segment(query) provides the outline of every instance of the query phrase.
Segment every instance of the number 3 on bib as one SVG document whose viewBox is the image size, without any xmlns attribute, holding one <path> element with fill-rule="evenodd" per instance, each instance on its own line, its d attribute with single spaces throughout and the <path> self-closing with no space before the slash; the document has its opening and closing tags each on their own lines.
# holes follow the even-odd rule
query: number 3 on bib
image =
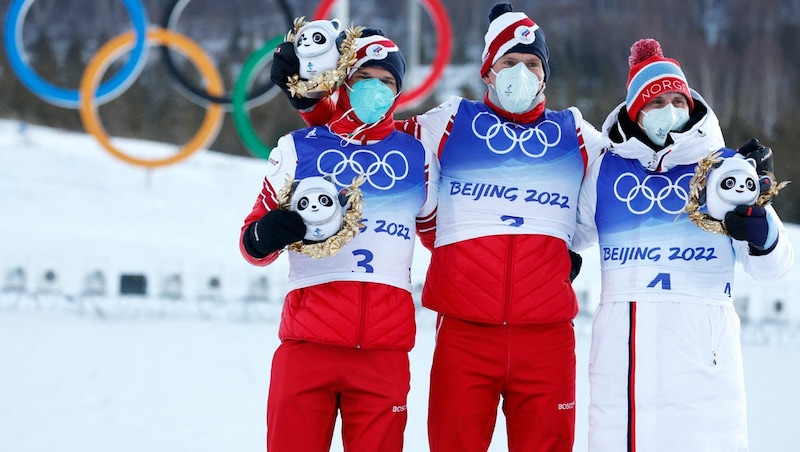
<svg viewBox="0 0 800 452">
<path fill-rule="evenodd" d="M 369 264 L 373 259 L 373 254 L 371 251 L 364 249 L 358 249 L 351 252 L 355 256 L 361 256 L 362 258 L 358 263 L 357 261 L 357 266 L 364 268 L 366 273 L 374 273 L 374 268 Z"/>
</svg>

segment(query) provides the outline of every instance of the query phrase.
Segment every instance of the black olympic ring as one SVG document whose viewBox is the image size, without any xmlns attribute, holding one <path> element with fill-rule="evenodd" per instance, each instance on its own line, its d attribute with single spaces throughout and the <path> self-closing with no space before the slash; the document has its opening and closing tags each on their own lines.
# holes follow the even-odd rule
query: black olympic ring
<svg viewBox="0 0 800 452">
<path fill-rule="evenodd" d="M 234 96 L 230 93 L 220 96 L 211 95 L 207 89 L 200 87 L 177 68 L 170 48 L 163 44 L 160 49 L 161 57 L 171 77 L 178 82 L 178 86 L 184 91 L 189 99 L 201 106 L 205 106 L 209 103 L 222 104 L 227 108 L 231 108 Z M 173 0 L 167 6 L 163 15 L 162 28 L 176 30 L 179 17 L 190 0 Z M 245 106 L 249 108 L 259 105 L 269 100 L 273 96 L 264 96 L 272 89 L 278 89 L 273 82 L 270 80 L 249 92 Z M 288 29 L 292 26 L 295 15 L 292 7 L 287 0 L 277 0 Z"/>
</svg>

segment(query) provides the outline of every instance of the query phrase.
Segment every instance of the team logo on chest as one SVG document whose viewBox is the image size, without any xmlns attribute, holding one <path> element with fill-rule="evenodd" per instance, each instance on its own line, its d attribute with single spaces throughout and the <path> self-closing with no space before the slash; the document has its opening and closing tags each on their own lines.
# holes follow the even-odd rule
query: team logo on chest
<svg viewBox="0 0 800 452">
<path fill-rule="evenodd" d="M 485 142 L 488 149 L 495 154 L 501 155 L 509 153 L 517 147 L 527 156 L 533 158 L 539 158 L 544 156 L 550 148 L 557 146 L 561 143 L 562 131 L 559 124 L 551 120 L 545 120 L 534 127 L 522 127 L 502 121 L 496 115 L 486 112 L 480 112 L 472 120 L 472 130 L 475 136 Z"/>
</svg>

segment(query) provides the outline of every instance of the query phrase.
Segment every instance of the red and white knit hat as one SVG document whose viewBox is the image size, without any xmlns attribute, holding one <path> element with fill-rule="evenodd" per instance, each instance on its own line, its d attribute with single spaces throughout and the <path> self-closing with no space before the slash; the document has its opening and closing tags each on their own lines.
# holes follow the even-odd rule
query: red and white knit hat
<svg viewBox="0 0 800 452">
<path fill-rule="evenodd" d="M 545 74 L 545 82 L 549 77 L 550 72 L 549 63 L 549 50 L 547 46 L 544 33 L 539 26 L 524 13 L 520 12 L 514 12 L 511 3 L 499 3 L 494 5 L 489 14 L 489 27 L 485 37 L 485 45 L 482 56 L 481 76 L 486 75 L 497 60 L 504 55 L 510 52 L 531 53 L 541 58 Z"/>
<path fill-rule="evenodd" d="M 678 62 L 664 56 L 659 42 L 653 39 L 643 39 L 636 42 L 631 48 L 631 54 L 628 61 L 630 68 L 627 86 L 626 106 L 629 117 L 636 123 L 640 111 L 645 105 L 660 95 L 671 92 L 676 92 L 684 95 L 687 99 L 690 111 L 693 109 L 693 102 L 686 78 Z"/>
<path fill-rule="evenodd" d="M 380 67 L 389 71 L 394 77 L 397 84 L 398 92 L 402 91 L 402 84 L 404 75 L 406 71 L 406 62 L 398 46 L 391 40 L 383 35 L 381 31 L 373 28 L 365 28 L 362 32 L 361 36 L 355 40 L 356 52 L 356 61 L 353 65 L 348 76 L 349 78 L 358 68 L 373 66 Z"/>
</svg>

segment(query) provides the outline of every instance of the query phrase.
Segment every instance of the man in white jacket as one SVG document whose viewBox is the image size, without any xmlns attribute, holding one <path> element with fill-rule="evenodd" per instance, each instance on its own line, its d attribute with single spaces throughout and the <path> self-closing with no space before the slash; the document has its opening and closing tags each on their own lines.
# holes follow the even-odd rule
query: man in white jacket
<svg viewBox="0 0 800 452">
<path fill-rule="evenodd" d="M 694 224 L 683 210 L 689 197 L 689 183 L 700 159 L 725 146 L 717 118 L 702 98 L 690 89 L 677 61 L 664 57 L 657 40 L 641 40 L 632 47 L 627 99 L 608 116 L 602 129 L 609 150 L 593 163 L 582 187 L 578 207 L 578 229 L 571 245 L 579 251 L 599 241 L 602 275 L 602 298 L 594 317 L 590 361 L 589 451 L 748 451 L 745 396 L 740 338 L 740 321 L 732 302 L 734 266 L 738 260 L 755 279 L 766 280 L 782 277 L 793 266 L 793 251 L 781 222 L 772 207 L 745 206 L 727 214 L 725 224 L 729 235 L 710 233 Z M 723 158 L 742 158 L 734 149 L 723 149 Z"/>
</svg>

